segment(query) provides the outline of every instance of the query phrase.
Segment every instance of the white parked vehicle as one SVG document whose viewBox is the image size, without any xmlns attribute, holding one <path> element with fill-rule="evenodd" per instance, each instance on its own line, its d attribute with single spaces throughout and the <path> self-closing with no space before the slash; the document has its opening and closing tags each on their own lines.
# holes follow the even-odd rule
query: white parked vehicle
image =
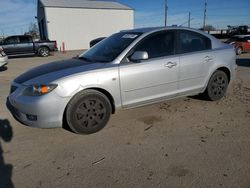
<svg viewBox="0 0 250 188">
<path fill-rule="evenodd" d="M 8 63 L 8 58 L 6 54 L 4 52 L 1 46 L 0 49 L 0 68 L 4 66 Z"/>
</svg>

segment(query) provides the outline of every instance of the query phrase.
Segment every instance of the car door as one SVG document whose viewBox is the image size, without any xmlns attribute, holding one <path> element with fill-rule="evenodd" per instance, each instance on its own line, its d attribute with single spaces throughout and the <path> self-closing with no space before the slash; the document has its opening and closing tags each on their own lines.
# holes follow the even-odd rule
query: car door
<svg viewBox="0 0 250 188">
<path fill-rule="evenodd" d="M 211 40 L 205 36 L 196 32 L 184 30 L 180 30 L 178 33 L 178 52 L 180 55 L 180 62 L 179 91 L 179 95 L 185 95 L 200 92 L 204 88 L 209 71 L 207 70 L 212 66 L 214 57 L 213 53 L 211 49 Z"/>
<path fill-rule="evenodd" d="M 120 83 L 122 103 L 123 107 L 129 107 L 142 105 L 146 103 L 149 103 L 169 97 L 175 97 L 177 92 L 178 79 L 179 57 L 175 55 L 175 32 L 171 31 L 166 31 L 162 32 L 156 33 L 148 36 L 143 39 L 130 51 L 125 59 L 128 61 L 121 62 L 119 66 Z M 140 51 L 147 52 L 149 56 L 149 59 L 138 62 L 133 62 L 129 60 L 133 52 L 137 52 Z"/>
<path fill-rule="evenodd" d="M 4 40 L 3 45 L 4 43 L 3 47 L 4 51 L 7 55 L 11 55 L 15 54 L 16 50 L 16 45 L 18 44 L 19 40 L 20 39 L 16 36 L 10 36 L 12 37 L 8 37 Z"/>
<path fill-rule="evenodd" d="M 24 54 L 29 54 L 34 52 L 33 47 L 33 42 L 31 37 L 29 36 L 19 36 L 19 41 L 20 41 L 17 45 L 16 47 L 17 51 L 17 53 Z"/>
</svg>

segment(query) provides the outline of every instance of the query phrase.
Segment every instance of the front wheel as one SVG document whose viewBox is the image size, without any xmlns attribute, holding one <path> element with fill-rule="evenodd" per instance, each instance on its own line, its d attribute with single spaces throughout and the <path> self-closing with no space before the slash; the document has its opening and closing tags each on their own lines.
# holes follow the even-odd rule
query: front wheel
<svg viewBox="0 0 250 188">
<path fill-rule="evenodd" d="M 106 125 L 109 120 L 111 113 L 111 105 L 108 98 L 102 93 L 99 92 L 95 90 L 86 90 L 82 92 L 81 92 L 74 97 L 69 103 L 66 110 L 66 119 L 68 124 L 72 131 L 79 134 L 89 134 L 97 132 L 102 129 Z"/>
<path fill-rule="evenodd" d="M 214 73 L 211 77 L 207 86 L 206 90 L 203 94 L 206 98 L 212 101 L 220 100 L 225 94 L 228 86 L 228 78 L 225 72 L 218 70 L 214 72 Z"/>
<path fill-rule="evenodd" d="M 42 57 L 48 57 L 50 52 L 48 48 L 46 47 L 41 47 L 40 49 L 39 47 L 38 54 Z"/>
</svg>

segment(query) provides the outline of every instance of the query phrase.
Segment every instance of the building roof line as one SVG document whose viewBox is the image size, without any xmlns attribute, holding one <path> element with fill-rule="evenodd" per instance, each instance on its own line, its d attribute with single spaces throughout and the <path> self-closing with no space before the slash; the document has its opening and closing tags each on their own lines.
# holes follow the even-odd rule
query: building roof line
<svg viewBox="0 0 250 188">
<path fill-rule="evenodd" d="M 88 9 L 102 9 L 127 10 L 134 10 L 134 9 L 128 6 L 118 2 L 112 1 L 103 1 L 85 0 L 70 0 L 72 1 L 66 0 L 39 0 L 41 6 L 44 7 L 63 8 L 69 8 Z"/>
<path fill-rule="evenodd" d="M 84 7 L 73 7 L 75 6 L 70 7 L 56 6 L 44 6 L 44 5 L 41 7 L 52 8 L 65 8 L 80 9 L 96 9 L 111 10 L 134 10 L 132 11 L 136 10 L 132 8 L 98 8 Z"/>
</svg>

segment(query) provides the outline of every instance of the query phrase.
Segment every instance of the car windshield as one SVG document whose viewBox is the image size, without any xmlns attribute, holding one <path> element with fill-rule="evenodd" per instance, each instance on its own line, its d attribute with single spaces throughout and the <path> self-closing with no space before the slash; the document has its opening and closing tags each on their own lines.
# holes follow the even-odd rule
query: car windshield
<svg viewBox="0 0 250 188">
<path fill-rule="evenodd" d="M 113 35 L 97 44 L 93 47 L 78 57 L 81 59 L 92 62 L 110 62 L 117 58 L 120 53 L 124 50 L 137 38 L 142 34 L 140 33 L 129 33 L 121 32 Z"/>
<path fill-rule="evenodd" d="M 226 41 L 227 43 L 234 42 L 238 41 L 240 39 L 237 37 L 232 37 Z"/>
</svg>

